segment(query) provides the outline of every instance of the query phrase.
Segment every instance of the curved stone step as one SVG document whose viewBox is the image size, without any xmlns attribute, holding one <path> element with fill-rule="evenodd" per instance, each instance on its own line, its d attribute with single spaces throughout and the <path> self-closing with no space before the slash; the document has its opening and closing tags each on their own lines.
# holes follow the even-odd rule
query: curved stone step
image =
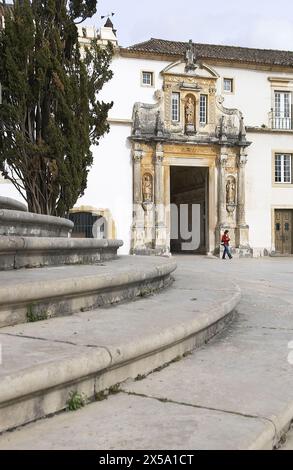
<svg viewBox="0 0 293 470">
<path fill-rule="evenodd" d="M 71 233 L 74 225 L 72 221 L 63 218 L 52 216 L 32 213 L 19 210 L 0 209 L 0 236 L 18 236 L 41 237 L 68 237 Z"/>
<path fill-rule="evenodd" d="M 24 204 L 14 199 L 7 197 L 0 196 L 0 209 L 4 209 L 15 210 L 20 211 L 27 212 L 27 206 Z"/>
<path fill-rule="evenodd" d="M 130 257 L 125 256 L 111 262 L 98 265 L 87 265 L 65 266 L 26 270 L 0 272 L 0 327 L 59 316 L 70 315 L 76 312 L 89 310 L 102 306 L 112 304 L 142 296 L 167 286 L 171 281 L 171 274 L 176 268 L 176 263 L 170 259 L 155 257 Z"/>
<path fill-rule="evenodd" d="M 239 288 L 214 275 L 201 274 L 195 277 L 188 273 L 183 276 L 178 274 L 172 287 L 156 295 L 134 302 L 123 304 L 111 309 L 104 308 L 71 316 L 0 329 L 0 341 L 2 345 L 3 363 L 0 369 L 0 432 L 28 423 L 66 408 L 71 392 L 83 393 L 91 401 L 99 396 L 99 392 L 127 379 L 144 375 L 183 355 L 206 342 L 230 322 L 241 296 Z M 166 269 L 162 265 L 158 270 Z"/>
<path fill-rule="evenodd" d="M 7 270 L 25 268 L 31 268 L 49 266 L 56 266 L 82 264 L 94 264 L 99 262 L 116 258 L 118 249 L 124 244 L 121 240 L 91 239 L 66 238 L 64 237 L 55 238 L 47 237 L 12 237 L 0 237 L 0 270 Z"/>
</svg>

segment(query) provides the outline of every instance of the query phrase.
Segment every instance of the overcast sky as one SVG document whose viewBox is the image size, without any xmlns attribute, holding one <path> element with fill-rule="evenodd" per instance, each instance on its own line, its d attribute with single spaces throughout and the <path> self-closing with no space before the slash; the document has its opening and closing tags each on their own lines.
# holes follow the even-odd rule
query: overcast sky
<svg viewBox="0 0 293 470">
<path fill-rule="evenodd" d="M 116 13 L 113 19 L 114 25 L 117 29 L 117 33 L 120 45 L 125 46 L 144 41 L 151 37 L 174 40 L 187 41 L 191 39 L 196 42 L 245 46 L 263 48 L 272 48 L 288 50 L 293 50 L 293 0 L 208 0 L 98 0 L 98 13 L 90 22 L 96 24 L 98 28 L 102 23 L 99 17 L 112 11 Z"/>
</svg>

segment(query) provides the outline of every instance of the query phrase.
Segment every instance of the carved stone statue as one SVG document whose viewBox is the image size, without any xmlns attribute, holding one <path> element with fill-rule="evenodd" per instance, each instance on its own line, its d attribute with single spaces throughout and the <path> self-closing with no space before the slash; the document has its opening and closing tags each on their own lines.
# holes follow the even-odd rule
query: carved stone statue
<svg viewBox="0 0 293 470">
<path fill-rule="evenodd" d="M 185 114 L 186 124 L 189 125 L 194 125 L 194 120 L 195 110 L 194 101 L 191 96 L 189 96 L 186 102 L 185 107 Z"/>
<path fill-rule="evenodd" d="M 187 135 L 191 135 L 195 134 L 195 99 L 193 96 L 189 95 L 186 98 L 184 112 L 185 110 L 185 132 Z"/>
<path fill-rule="evenodd" d="M 155 135 L 158 136 L 163 136 L 164 132 L 164 127 L 163 122 L 161 118 L 161 114 L 159 110 L 157 113 L 156 119 L 155 130 Z"/>
<path fill-rule="evenodd" d="M 227 182 L 226 187 L 226 203 L 229 205 L 234 205 L 236 201 L 236 185 L 234 179 L 230 178 Z"/>
<path fill-rule="evenodd" d="M 133 130 L 133 134 L 139 136 L 141 133 L 141 125 L 140 121 L 139 114 L 138 110 L 136 110 L 134 116 Z"/>
<path fill-rule="evenodd" d="M 185 58 L 186 63 L 185 70 L 187 72 L 195 70 L 197 68 L 196 61 L 196 57 L 194 51 L 193 44 L 192 40 L 189 40 L 189 43 L 186 51 Z"/>
<path fill-rule="evenodd" d="M 153 198 L 153 179 L 151 174 L 150 173 L 146 173 L 143 177 L 143 183 L 142 187 L 143 193 L 143 202 L 152 202 Z"/>
</svg>

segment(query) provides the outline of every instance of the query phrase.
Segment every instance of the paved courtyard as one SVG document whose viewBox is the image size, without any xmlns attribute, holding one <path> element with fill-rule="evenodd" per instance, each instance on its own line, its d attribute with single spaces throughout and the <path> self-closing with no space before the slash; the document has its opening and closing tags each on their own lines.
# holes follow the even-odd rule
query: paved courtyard
<svg viewBox="0 0 293 470">
<path fill-rule="evenodd" d="M 210 342 L 187 357 L 138 381 L 129 381 L 121 386 L 120 392 L 103 401 L 91 404 L 76 412 L 66 413 L 34 423 L 12 433 L 3 434 L 0 438 L 0 448 L 97 449 L 249 449 L 265 447 L 270 440 L 276 444 L 285 438 L 278 433 L 293 417 L 293 365 L 289 362 L 290 344 L 293 340 L 293 258 L 236 259 L 224 261 L 214 258 L 185 256 L 177 256 L 179 278 L 182 272 L 189 274 L 191 283 L 208 274 L 224 279 L 233 293 L 233 283 L 239 284 L 242 291 L 242 299 L 237 308 L 237 315 L 229 327 Z M 293 438 L 291 433 L 283 449 L 293 449 Z"/>
</svg>

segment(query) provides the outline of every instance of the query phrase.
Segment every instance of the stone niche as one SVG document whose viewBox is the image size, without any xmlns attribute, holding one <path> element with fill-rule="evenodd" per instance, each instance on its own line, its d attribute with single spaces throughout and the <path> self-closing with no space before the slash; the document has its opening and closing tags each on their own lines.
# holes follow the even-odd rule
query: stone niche
<svg viewBox="0 0 293 470">
<path fill-rule="evenodd" d="M 189 93 L 190 94 L 187 94 L 184 102 L 184 106 L 185 128 L 185 133 L 188 135 L 192 135 L 195 133 L 196 129 L 196 100 L 194 95 Z"/>
<path fill-rule="evenodd" d="M 236 186 L 237 188 L 236 177 L 233 175 L 229 174 L 227 177 L 225 191 L 226 189 L 226 208 L 228 216 L 229 217 L 233 220 L 234 220 L 234 216 L 237 205 L 237 199 Z"/>
</svg>

